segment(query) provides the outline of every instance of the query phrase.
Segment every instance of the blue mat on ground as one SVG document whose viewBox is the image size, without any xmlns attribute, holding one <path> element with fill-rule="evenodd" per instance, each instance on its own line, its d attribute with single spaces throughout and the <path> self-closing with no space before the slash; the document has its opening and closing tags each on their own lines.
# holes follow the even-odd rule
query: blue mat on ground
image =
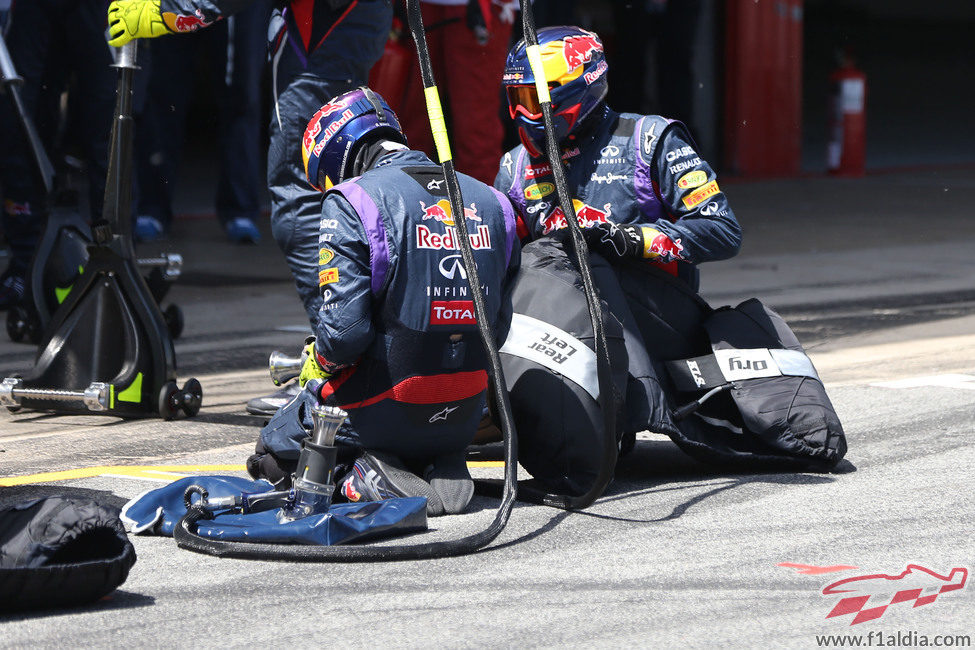
<svg viewBox="0 0 975 650">
<path fill-rule="evenodd" d="M 327 513 L 318 514 L 282 523 L 278 521 L 279 509 L 247 514 L 225 514 L 197 522 L 197 534 L 207 538 L 241 542 L 321 545 L 335 545 L 426 530 L 426 497 L 406 497 L 374 502 L 333 504 Z M 184 491 L 193 484 L 204 489 L 212 499 L 247 493 L 263 493 L 272 490 L 271 483 L 230 476 L 202 476 L 183 478 L 160 488 L 148 491 L 129 501 L 122 509 L 121 518 L 135 533 L 171 536 L 176 525 L 187 512 L 183 499 Z"/>
</svg>

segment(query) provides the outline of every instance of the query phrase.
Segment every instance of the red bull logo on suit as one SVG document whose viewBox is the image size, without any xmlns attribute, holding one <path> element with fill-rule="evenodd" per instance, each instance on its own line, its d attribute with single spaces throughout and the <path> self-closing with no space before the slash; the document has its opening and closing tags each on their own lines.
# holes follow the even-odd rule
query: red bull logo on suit
<svg viewBox="0 0 975 650">
<path fill-rule="evenodd" d="M 577 199 L 573 199 L 573 204 L 579 226 L 583 228 L 589 227 L 597 223 L 605 223 L 612 214 L 610 203 L 605 204 L 602 210 L 584 203 Z M 543 220 L 543 234 L 547 234 L 555 230 L 566 228 L 567 222 L 561 207 L 556 207 L 549 216 Z"/>
<path fill-rule="evenodd" d="M 210 24 L 204 17 L 201 10 L 196 10 L 193 14 L 185 15 L 180 15 L 168 12 L 163 14 L 164 21 L 173 31 L 181 33 L 195 31 Z"/>
<path fill-rule="evenodd" d="M 448 226 L 454 226 L 455 222 L 452 216 L 452 211 L 450 203 L 447 199 L 441 199 L 434 204 L 428 207 L 423 201 L 419 202 L 423 212 L 422 221 L 433 219 Z M 473 202 L 470 208 L 464 208 L 464 216 L 469 221 L 483 221 L 477 214 L 476 206 Z"/>
</svg>

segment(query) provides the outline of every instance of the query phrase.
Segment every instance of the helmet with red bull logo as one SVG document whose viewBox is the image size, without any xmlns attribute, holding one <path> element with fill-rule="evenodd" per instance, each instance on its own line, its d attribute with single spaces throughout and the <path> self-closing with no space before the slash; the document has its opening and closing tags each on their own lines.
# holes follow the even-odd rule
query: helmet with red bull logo
<svg viewBox="0 0 975 650">
<path fill-rule="evenodd" d="M 406 144 L 406 140 L 396 115 L 381 96 L 364 86 L 332 99 L 318 110 L 308 123 L 302 141 L 302 158 L 307 179 L 314 188 L 323 192 L 355 175 L 357 157 L 364 144 L 380 139 L 384 139 Z"/>
<path fill-rule="evenodd" d="M 603 106 L 608 89 L 608 66 L 601 41 L 596 34 L 577 27 L 567 26 L 541 28 L 537 33 L 542 64 L 550 90 L 556 139 L 561 144 L 592 114 Z M 526 43 L 522 38 L 510 51 L 507 57 L 503 81 L 508 100 L 510 114 L 515 123 L 522 143 L 533 157 L 539 157 L 544 150 L 545 132 L 542 112 L 535 87 L 535 76 L 528 59 Z"/>
</svg>

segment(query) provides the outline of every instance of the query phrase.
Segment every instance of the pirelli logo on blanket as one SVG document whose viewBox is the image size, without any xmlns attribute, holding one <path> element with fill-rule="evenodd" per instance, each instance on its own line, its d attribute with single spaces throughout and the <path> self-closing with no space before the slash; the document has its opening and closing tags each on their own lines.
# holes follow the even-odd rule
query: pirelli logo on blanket
<svg viewBox="0 0 975 650">
<path fill-rule="evenodd" d="M 687 209 L 692 209 L 714 195 L 718 194 L 720 190 L 716 181 L 710 181 L 686 196 L 682 200 Z"/>
</svg>

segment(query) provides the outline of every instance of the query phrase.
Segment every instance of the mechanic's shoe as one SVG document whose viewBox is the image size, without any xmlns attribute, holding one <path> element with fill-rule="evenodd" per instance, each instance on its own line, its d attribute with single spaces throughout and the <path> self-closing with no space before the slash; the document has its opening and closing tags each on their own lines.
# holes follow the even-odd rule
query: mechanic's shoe
<svg viewBox="0 0 975 650">
<path fill-rule="evenodd" d="M 228 221 L 225 225 L 225 231 L 229 240 L 234 243 L 243 244 L 257 244 L 261 238 L 260 232 L 253 220 L 245 217 L 238 217 Z"/>
<path fill-rule="evenodd" d="M 427 497 L 427 515 L 434 516 L 445 514 L 444 505 L 440 498 L 427 482 L 404 467 L 401 460 L 391 455 L 378 452 L 364 452 L 355 462 L 351 470 L 342 481 L 340 485 L 340 492 L 349 502 L 359 502 L 378 501 L 398 497 Z"/>
<path fill-rule="evenodd" d="M 247 404 L 246 408 L 247 412 L 255 415 L 272 416 L 276 413 L 278 409 L 292 401 L 302 390 L 297 381 L 294 381 L 284 386 L 281 390 L 271 394 L 251 399 Z"/>
<path fill-rule="evenodd" d="M 0 310 L 6 310 L 20 303 L 24 297 L 25 291 L 25 276 L 18 272 L 8 269 L 0 278 Z"/>
<path fill-rule="evenodd" d="M 154 217 L 146 215 L 136 217 L 133 234 L 137 242 L 152 242 L 163 238 L 165 234 L 165 229 L 160 221 Z"/>
<path fill-rule="evenodd" d="M 474 484 L 466 463 L 466 455 L 464 451 L 437 457 L 424 473 L 424 477 L 443 504 L 445 514 L 457 514 L 464 511 L 472 499 L 474 492 Z"/>
<path fill-rule="evenodd" d="M 249 475 L 256 480 L 263 479 L 272 484 L 276 490 L 282 490 L 289 489 L 292 484 L 292 477 L 297 465 L 297 459 L 288 460 L 280 458 L 267 450 L 262 440 L 258 440 L 254 453 L 246 459 L 245 466 Z"/>
</svg>

